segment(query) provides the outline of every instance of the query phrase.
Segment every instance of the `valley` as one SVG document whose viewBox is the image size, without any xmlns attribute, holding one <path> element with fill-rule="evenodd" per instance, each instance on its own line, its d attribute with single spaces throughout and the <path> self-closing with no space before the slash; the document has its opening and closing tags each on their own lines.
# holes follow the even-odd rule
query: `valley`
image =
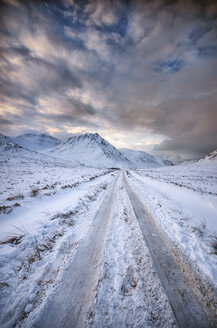
<svg viewBox="0 0 217 328">
<path fill-rule="evenodd" d="M 1 135 L 0 154 L 1 171 L 0 210 L 0 325 L 5 328 L 20 327 L 163 327 L 214 327 L 216 323 L 215 313 L 217 297 L 217 285 L 216 228 L 217 206 L 216 159 L 215 152 L 195 163 L 181 166 L 173 166 L 168 162 L 145 153 L 126 156 L 129 152 L 118 150 L 96 134 L 86 134 L 73 137 L 62 143 L 44 136 L 12 138 Z"/>
</svg>

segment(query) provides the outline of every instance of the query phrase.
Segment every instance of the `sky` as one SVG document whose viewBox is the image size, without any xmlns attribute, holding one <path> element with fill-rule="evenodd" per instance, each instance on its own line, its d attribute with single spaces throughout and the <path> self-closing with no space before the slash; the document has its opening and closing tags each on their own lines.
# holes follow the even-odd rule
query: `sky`
<svg viewBox="0 0 217 328">
<path fill-rule="evenodd" d="M 200 157 L 217 148 L 217 0 L 193 1 L 176 0 L 118 1 L 75 1 L 71 0 L 53 1 L 39 1 L 0 0 L 0 133 L 13 136 L 24 133 L 47 133 L 63 140 L 74 133 L 97 132 L 116 147 L 138 149 L 161 155 L 174 160 L 181 160 Z"/>
</svg>

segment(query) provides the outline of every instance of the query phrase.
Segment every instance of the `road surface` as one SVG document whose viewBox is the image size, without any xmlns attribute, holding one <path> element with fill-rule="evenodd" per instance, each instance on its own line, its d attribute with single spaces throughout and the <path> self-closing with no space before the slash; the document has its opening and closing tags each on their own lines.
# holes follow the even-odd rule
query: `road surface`
<svg viewBox="0 0 217 328">
<path fill-rule="evenodd" d="M 107 191 L 105 196 L 96 212 L 87 237 L 80 244 L 76 253 L 64 274 L 62 281 L 58 286 L 45 306 L 43 307 L 33 325 L 26 320 L 24 326 L 38 328 L 44 327 L 49 328 L 64 328 L 85 327 L 87 323 L 86 319 L 89 308 L 93 306 L 95 291 L 99 279 L 105 242 L 111 220 L 117 206 L 118 193 L 123 192 L 124 189 L 129 201 L 125 209 L 132 208 L 139 225 L 141 235 L 144 239 L 151 256 L 152 264 L 155 269 L 162 288 L 170 304 L 174 317 L 174 327 L 187 328 L 206 328 L 213 327 L 199 301 L 177 267 L 176 263 L 162 237 L 159 229 L 148 215 L 142 202 L 131 184 L 125 172 L 120 171 L 114 178 Z M 137 282 L 136 279 L 131 285 L 135 287 Z M 116 325 L 107 325 L 110 327 L 119 327 Z M 105 323 L 102 327 L 106 327 Z M 136 322 L 134 327 L 137 327 Z"/>
</svg>

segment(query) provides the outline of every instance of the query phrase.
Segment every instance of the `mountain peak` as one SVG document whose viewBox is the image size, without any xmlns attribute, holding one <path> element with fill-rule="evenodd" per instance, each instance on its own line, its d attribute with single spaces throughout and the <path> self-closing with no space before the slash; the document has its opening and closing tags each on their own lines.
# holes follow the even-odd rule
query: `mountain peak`
<svg viewBox="0 0 217 328">
<path fill-rule="evenodd" d="M 49 151 L 52 155 L 57 157 L 65 155 L 67 159 L 75 159 L 82 164 L 89 166 L 93 166 L 98 167 L 102 165 L 102 167 L 107 167 L 124 166 L 129 165 L 129 160 L 116 148 L 108 142 L 97 133 L 86 133 L 82 134 L 74 134 L 64 142 L 55 148 L 54 148 Z"/>
<path fill-rule="evenodd" d="M 97 138 L 103 138 L 97 133 L 92 133 L 89 132 L 85 133 L 80 133 L 74 134 L 65 141 L 80 139 L 89 139 L 93 140 Z"/>
<path fill-rule="evenodd" d="M 110 144 L 103 138 L 97 133 L 91 133 L 87 132 L 89 133 L 81 133 L 75 134 L 68 138 L 64 143 L 65 144 L 74 144 L 76 142 L 86 142 L 91 143 L 104 144 L 104 145 L 108 144 L 113 147 L 111 144 Z"/>
<path fill-rule="evenodd" d="M 217 149 L 207 154 L 203 159 L 210 160 L 216 160 L 217 158 Z"/>
<path fill-rule="evenodd" d="M 129 149 L 123 149 L 119 150 L 103 138 L 97 133 L 86 133 L 72 134 L 66 141 L 62 142 L 55 138 L 46 134 L 38 134 L 28 133 L 20 135 L 16 137 L 8 137 L 0 134 L 0 147 L 2 151 L 13 149 L 15 151 L 19 149 L 27 150 L 31 150 L 44 153 L 59 158 L 71 161 L 81 165 L 96 167 L 108 167 L 131 168 L 153 168 L 168 165 L 172 165 L 172 163 L 163 159 L 149 154 L 142 151 L 138 151 Z"/>
</svg>

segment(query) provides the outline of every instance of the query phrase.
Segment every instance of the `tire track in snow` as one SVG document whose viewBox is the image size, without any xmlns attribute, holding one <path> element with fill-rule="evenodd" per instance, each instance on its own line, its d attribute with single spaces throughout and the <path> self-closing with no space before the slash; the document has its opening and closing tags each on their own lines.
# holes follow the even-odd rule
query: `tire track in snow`
<svg viewBox="0 0 217 328">
<path fill-rule="evenodd" d="M 154 270 L 151 257 L 132 207 L 122 179 L 118 185 L 119 189 L 115 201 L 115 208 L 112 214 L 107 231 L 102 260 L 102 268 L 95 291 L 95 296 L 87 314 L 85 327 L 90 328 L 106 328 L 110 327 L 125 328 L 160 328 L 178 328 L 171 308 L 168 299 Z"/>
<path fill-rule="evenodd" d="M 43 327 L 50 328 L 66 328 L 83 327 L 84 316 L 91 301 L 91 297 L 96 284 L 98 267 L 102 253 L 105 238 L 109 220 L 111 216 L 113 208 L 112 206 L 116 193 L 116 187 L 118 179 L 122 174 L 121 172 L 116 179 L 112 182 L 104 199 L 95 216 L 89 233 L 86 239 L 81 244 L 75 255 L 75 257 L 72 263 L 66 271 L 63 282 L 53 296 L 45 306 L 34 323 L 30 323 L 30 327 L 39 328 Z"/>
<path fill-rule="evenodd" d="M 148 216 L 146 212 L 143 204 L 127 181 L 126 176 L 124 176 L 125 186 L 141 229 L 141 230 L 151 254 L 156 271 L 158 272 L 159 278 L 169 300 L 172 309 L 176 318 L 178 326 L 181 328 L 210 328 L 214 326 L 212 324 L 208 319 L 203 309 L 199 303 L 196 297 L 193 293 L 190 286 L 186 283 L 173 258 L 169 250 L 165 244 L 160 234 Z"/>
</svg>

